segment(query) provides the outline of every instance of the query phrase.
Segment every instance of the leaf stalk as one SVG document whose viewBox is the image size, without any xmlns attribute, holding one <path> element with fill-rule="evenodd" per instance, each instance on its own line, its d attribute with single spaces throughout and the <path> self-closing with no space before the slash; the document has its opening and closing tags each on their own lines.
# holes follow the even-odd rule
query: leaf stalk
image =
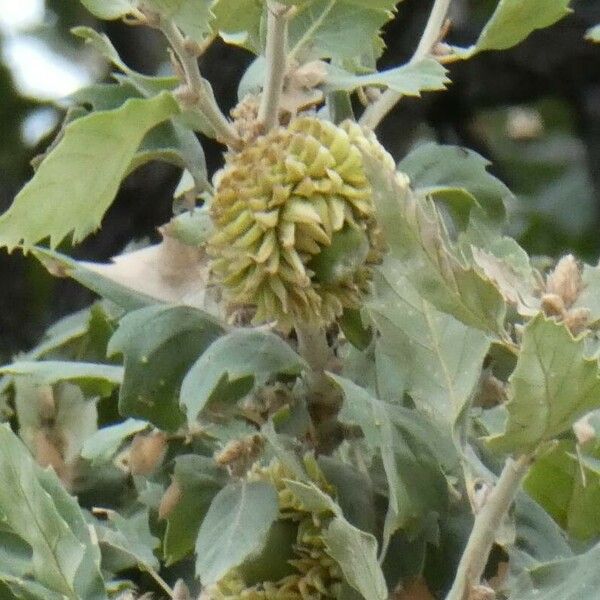
<svg viewBox="0 0 600 600">
<path fill-rule="evenodd" d="M 434 4 L 427 23 L 418 45 L 408 65 L 414 64 L 422 60 L 427 57 L 438 40 L 444 24 L 450 6 L 451 0 L 435 0 Z M 371 129 L 375 129 L 383 119 L 394 107 L 402 97 L 401 93 L 391 89 L 387 89 L 374 103 L 367 107 L 360 119 L 360 124 Z"/>
<path fill-rule="evenodd" d="M 172 21 L 161 19 L 159 26 L 176 55 L 182 69 L 194 106 L 210 123 L 214 129 L 217 139 L 233 148 L 239 147 L 240 139 L 232 125 L 221 111 L 206 80 L 202 77 L 198 63 L 198 55 L 190 44 L 186 43 L 186 40 L 179 29 Z"/>
<path fill-rule="evenodd" d="M 174 591 L 156 571 L 149 565 L 145 563 L 139 563 L 138 567 L 152 577 L 152 578 L 167 595 L 170 599 L 174 599 Z"/>
<path fill-rule="evenodd" d="M 318 325 L 306 323 L 296 323 L 295 328 L 298 344 L 298 351 L 307 363 L 309 368 L 304 374 L 305 390 L 307 405 L 314 427 L 315 441 L 318 449 L 326 453 L 331 451 L 337 444 L 333 434 L 335 419 L 340 407 L 341 398 L 338 389 L 332 382 L 326 373 L 331 364 L 334 354 L 328 343 L 325 330 Z"/>
<path fill-rule="evenodd" d="M 287 55 L 288 21 L 292 8 L 270 0 L 267 4 L 268 13 L 266 49 L 266 57 L 267 69 L 264 88 L 259 109 L 258 120 L 263 126 L 265 133 L 277 125 L 280 99 L 283 89 L 285 75 L 287 68 Z"/>
</svg>

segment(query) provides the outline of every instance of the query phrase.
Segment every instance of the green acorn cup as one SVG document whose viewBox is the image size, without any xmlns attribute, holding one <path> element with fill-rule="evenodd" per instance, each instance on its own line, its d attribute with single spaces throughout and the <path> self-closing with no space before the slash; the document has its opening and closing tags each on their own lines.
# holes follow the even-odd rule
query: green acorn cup
<svg viewBox="0 0 600 600">
<path fill-rule="evenodd" d="M 371 133 L 348 120 L 339 126 L 315 117 L 302 117 L 259 138 L 240 152 L 228 154 L 226 166 L 216 177 L 216 193 L 210 210 L 217 230 L 209 242 L 209 251 L 214 259 L 213 272 L 225 289 L 230 308 L 255 307 L 254 323 L 275 321 L 280 329 L 290 329 L 297 320 L 326 326 L 340 316 L 344 308 L 358 308 L 371 280 L 372 266 L 381 260 L 383 249 L 380 231 L 376 223 L 371 188 L 364 171 L 361 151 L 373 154 L 393 167 L 393 160 Z"/>
</svg>

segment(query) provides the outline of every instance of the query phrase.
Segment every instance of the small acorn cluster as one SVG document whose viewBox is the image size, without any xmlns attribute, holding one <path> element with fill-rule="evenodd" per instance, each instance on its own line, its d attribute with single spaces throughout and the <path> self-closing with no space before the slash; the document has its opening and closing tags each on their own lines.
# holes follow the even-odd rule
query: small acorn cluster
<svg viewBox="0 0 600 600">
<path fill-rule="evenodd" d="M 290 329 L 297 320 L 327 325 L 340 316 L 345 307 L 358 307 L 363 293 L 368 290 L 373 265 L 381 260 L 383 249 L 381 234 L 376 222 L 372 191 L 363 166 L 362 152 L 376 156 L 393 168 L 393 160 L 371 133 L 348 120 L 339 126 L 315 117 L 301 117 L 258 138 L 239 152 L 229 154 L 224 168 L 215 178 L 216 192 L 210 209 L 216 230 L 209 242 L 209 251 L 214 259 L 213 272 L 224 288 L 232 311 L 249 307 L 255 308 L 253 323 L 275 321 L 280 329 Z"/>
<path fill-rule="evenodd" d="M 251 586 L 247 585 L 240 570 L 234 570 L 226 575 L 218 584 L 203 592 L 202 600 L 325 600 L 339 597 L 342 584 L 342 575 L 338 564 L 326 553 L 323 532 L 327 525 L 328 515 L 311 512 L 294 494 L 287 482 L 298 479 L 293 472 L 275 459 L 268 467 L 255 466 L 249 474 L 249 479 L 267 481 L 273 484 L 278 491 L 279 507 L 279 521 L 293 523 L 297 530 L 293 546 L 293 557 L 288 561 L 292 572 L 278 581 L 266 581 Z M 310 478 L 321 490 L 330 495 L 334 490 L 327 482 L 312 456 L 306 456 L 304 462 L 304 466 Z"/>
</svg>

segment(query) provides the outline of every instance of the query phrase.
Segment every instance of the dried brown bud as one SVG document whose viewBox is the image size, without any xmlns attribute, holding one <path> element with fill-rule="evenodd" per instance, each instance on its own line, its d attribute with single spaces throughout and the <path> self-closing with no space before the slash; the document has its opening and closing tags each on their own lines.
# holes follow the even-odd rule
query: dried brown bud
<svg viewBox="0 0 600 600">
<path fill-rule="evenodd" d="M 52 387 L 48 385 L 37 387 L 38 408 L 38 412 L 41 424 L 44 425 L 52 425 L 56 416 L 56 404 Z"/>
<path fill-rule="evenodd" d="M 469 593 L 468 600 L 493 600 L 496 598 L 496 594 L 494 590 L 488 586 L 482 585 L 477 585 L 472 588 Z"/>
<path fill-rule="evenodd" d="M 149 475 L 155 471 L 160 465 L 164 459 L 167 447 L 167 439 L 165 434 L 161 432 L 156 432 L 149 434 L 137 434 L 134 438 L 130 446 L 128 459 L 130 472 L 134 475 Z"/>
<path fill-rule="evenodd" d="M 555 294 L 561 297 L 566 307 L 571 307 L 577 299 L 583 288 L 583 284 L 578 264 L 572 255 L 567 255 L 560 260 L 551 274 L 547 276 L 546 289 L 549 294 Z"/>
<path fill-rule="evenodd" d="M 400 588 L 394 591 L 391 600 L 434 600 L 434 597 L 431 593 L 423 577 L 418 576 L 403 582 Z"/>
<path fill-rule="evenodd" d="M 198 56 L 201 54 L 202 50 L 201 46 L 197 42 L 190 38 L 185 38 L 183 46 L 187 53 L 193 56 Z"/>
<path fill-rule="evenodd" d="M 171 513 L 181 500 L 183 491 L 176 479 L 174 478 L 169 486 L 165 491 L 161 500 L 158 510 L 158 514 L 160 521 L 168 518 Z"/>
<path fill-rule="evenodd" d="M 578 335 L 588 326 L 590 318 L 590 311 L 586 308 L 572 308 L 584 287 L 578 264 L 572 255 L 567 255 L 560 260 L 552 273 L 548 275 L 546 282 L 546 290 L 541 299 L 541 306 L 546 315 L 559 318 L 573 335 Z"/>
<path fill-rule="evenodd" d="M 536 139 L 542 135 L 544 130 L 544 124 L 540 113 L 534 109 L 527 109 L 522 107 L 518 107 L 509 111 L 506 126 L 507 135 L 512 139 L 519 141 L 524 141 Z"/>
<path fill-rule="evenodd" d="M 260 435 L 256 434 L 240 440 L 234 440 L 230 442 L 219 452 L 215 454 L 215 460 L 218 465 L 230 467 L 234 473 L 240 475 L 247 471 L 261 454 L 264 447 L 264 440 Z"/>
<path fill-rule="evenodd" d="M 33 435 L 33 446 L 32 450 L 37 463 L 44 467 L 52 467 L 58 476 L 62 478 L 63 473 L 66 467 L 63 455 L 60 448 L 57 447 L 56 440 L 51 439 L 47 432 L 38 429 Z"/>
<path fill-rule="evenodd" d="M 434 46 L 431 53 L 435 56 L 447 56 L 452 54 L 453 52 L 452 46 L 446 43 L 442 42 L 437 42 Z"/>
<path fill-rule="evenodd" d="M 495 377 L 489 372 L 485 371 L 483 374 L 480 383 L 479 391 L 475 400 L 475 405 L 485 408 L 491 408 L 505 402 L 506 400 L 506 387 L 505 383 Z"/>
<path fill-rule="evenodd" d="M 573 431 L 576 437 L 578 443 L 582 445 L 592 440 L 596 439 L 596 432 L 592 425 L 588 421 L 590 415 L 588 414 L 583 417 L 577 421 L 573 425 Z"/>
<path fill-rule="evenodd" d="M 198 102 L 199 98 L 198 94 L 187 86 L 181 86 L 175 90 L 174 94 L 181 105 L 185 108 L 191 108 L 195 106 Z"/>
<path fill-rule="evenodd" d="M 556 294 L 552 293 L 547 293 L 542 296 L 541 302 L 541 306 L 544 312 L 547 316 L 558 317 L 562 318 L 565 312 L 565 305 L 562 297 Z"/>
<path fill-rule="evenodd" d="M 189 589 L 183 580 L 179 579 L 174 586 L 173 591 L 172 600 L 193 600 Z"/>
<path fill-rule="evenodd" d="M 570 310 L 565 316 L 563 322 L 571 332 L 575 336 L 585 330 L 590 320 L 590 310 L 586 308 L 576 308 Z"/>
</svg>

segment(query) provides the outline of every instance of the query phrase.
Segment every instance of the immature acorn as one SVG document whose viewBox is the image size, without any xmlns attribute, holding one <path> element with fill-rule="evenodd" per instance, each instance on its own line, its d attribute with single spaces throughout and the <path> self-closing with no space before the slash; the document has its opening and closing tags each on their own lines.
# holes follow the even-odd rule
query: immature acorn
<svg viewBox="0 0 600 600">
<path fill-rule="evenodd" d="M 371 188 L 363 167 L 362 151 L 375 155 L 393 169 L 393 160 L 371 134 L 349 120 L 338 126 L 315 117 L 302 117 L 257 139 L 238 153 L 229 153 L 225 168 L 216 176 L 216 193 L 210 210 L 217 230 L 209 242 L 209 251 L 214 258 L 213 273 L 223 283 L 231 308 L 255 306 L 254 322 L 276 321 L 280 328 L 289 329 L 297 319 L 327 325 L 334 321 L 346 307 L 358 307 L 363 293 L 367 290 L 373 265 L 381 260 L 383 249 L 380 231 L 376 222 Z"/>
</svg>

